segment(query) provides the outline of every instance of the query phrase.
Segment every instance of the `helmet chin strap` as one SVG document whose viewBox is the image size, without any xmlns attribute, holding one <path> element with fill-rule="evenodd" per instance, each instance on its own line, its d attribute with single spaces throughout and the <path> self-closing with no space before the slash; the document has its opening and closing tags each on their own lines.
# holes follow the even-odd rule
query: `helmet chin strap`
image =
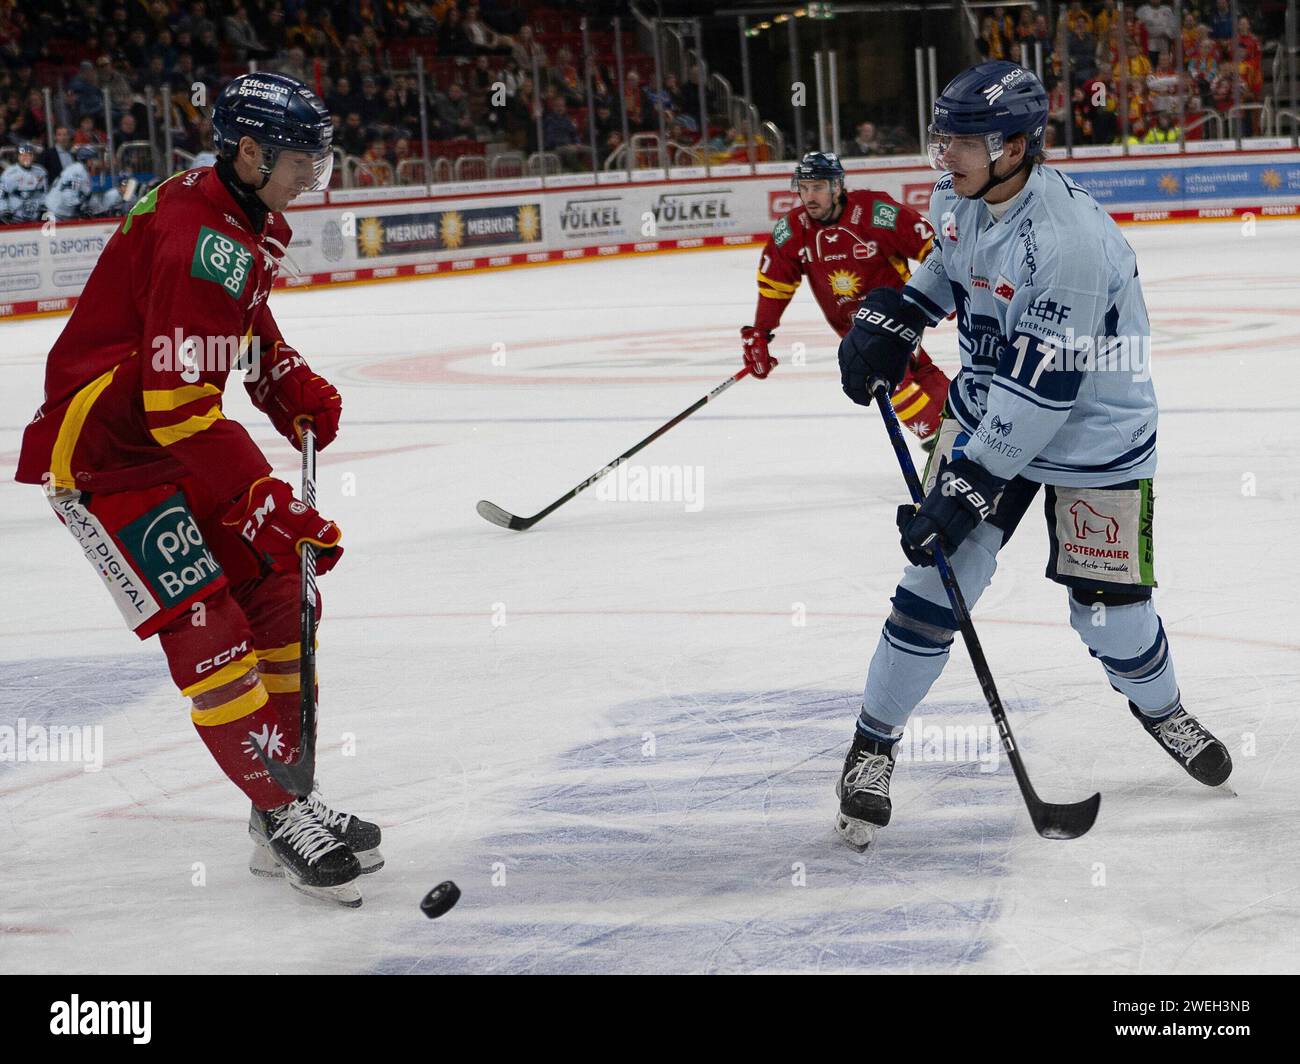
<svg viewBox="0 0 1300 1064">
<path fill-rule="evenodd" d="M 990 174 L 989 178 L 980 189 L 968 198 L 975 199 L 981 199 L 993 188 L 1014 178 L 1023 171 L 1027 170 L 1033 164 L 1027 152 L 1019 164 L 1010 170 L 1006 175 L 996 176 L 994 172 L 996 160 L 990 163 Z"/>
</svg>

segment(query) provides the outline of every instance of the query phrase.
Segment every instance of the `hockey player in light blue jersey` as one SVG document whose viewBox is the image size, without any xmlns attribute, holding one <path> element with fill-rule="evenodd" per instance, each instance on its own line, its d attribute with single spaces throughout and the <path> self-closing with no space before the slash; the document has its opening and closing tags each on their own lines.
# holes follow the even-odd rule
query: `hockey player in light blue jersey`
<svg viewBox="0 0 1300 1064">
<path fill-rule="evenodd" d="M 47 175 L 45 169 L 35 162 L 35 147 L 25 142 L 18 147 L 18 164 L 6 168 L 0 178 L 0 221 L 15 223 L 31 222 L 39 220 L 47 187 Z"/>
<path fill-rule="evenodd" d="M 1115 223 L 1085 190 L 1046 163 L 1041 151 L 1049 99 L 1036 76 L 1013 63 L 993 60 L 969 69 L 953 80 L 935 102 L 929 138 L 930 164 L 946 173 L 935 186 L 929 217 L 938 235 L 932 252 L 902 290 L 871 291 L 839 349 L 843 388 L 856 403 L 869 405 L 874 381 L 895 387 L 924 329 L 956 313 L 962 369 L 952 384 L 938 440 L 924 476 L 924 503 L 898 511 L 903 548 L 909 559 L 870 666 L 855 737 L 835 789 L 841 801 L 836 830 L 852 845 L 862 849 L 891 817 L 889 788 L 897 741 L 905 724 L 945 666 L 958 624 L 938 575 L 931 547 L 941 546 L 971 607 L 995 574 L 997 555 L 1042 489 L 1050 544 L 1047 577 L 1067 588 L 1070 623 L 1142 725 L 1193 778 L 1212 787 L 1227 780 L 1232 764 L 1225 746 L 1183 709 L 1166 636 L 1154 606 L 1152 533 L 1157 411 L 1149 364 L 1150 328 L 1134 254 Z"/>
<path fill-rule="evenodd" d="M 87 144 L 74 149 L 74 163 L 63 170 L 45 198 L 45 205 L 48 216 L 57 220 L 71 220 L 84 217 L 93 192 L 93 179 L 92 168 L 97 169 L 98 152 Z"/>
</svg>

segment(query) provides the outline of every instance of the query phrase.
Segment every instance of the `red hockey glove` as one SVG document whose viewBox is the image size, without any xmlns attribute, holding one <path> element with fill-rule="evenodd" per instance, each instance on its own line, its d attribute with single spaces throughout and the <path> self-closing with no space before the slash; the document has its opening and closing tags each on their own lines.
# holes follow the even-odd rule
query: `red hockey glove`
<svg viewBox="0 0 1300 1064">
<path fill-rule="evenodd" d="M 770 332 L 762 332 L 751 326 L 745 326 L 741 330 L 744 360 L 745 364 L 750 367 L 753 376 L 760 379 L 766 378 L 770 371 L 779 364 L 776 358 L 771 356 L 767 345 L 774 335 Z"/>
<path fill-rule="evenodd" d="M 253 389 L 253 398 L 270 419 L 277 430 L 301 451 L 300 419 L 307 418 L 313 419 L 317 449 L 324 449 L 337 435 L 342 405 L 338 392 L 323 378 L 312 372 L 300 355 L 290 348 L 279 351 L 281 357 L 265 370 L 262 378 Z"/>
<path fill-rule="evenodd" d="M 313 508 L 295 498 L 290 484 L 267 476 L 255 482 L 231 507 L 223 518 L 223 525 L 237 528 L 239 533 L 274 569 L 295 571 L 298 565 L 299 551 L 304 542 L 317 546 L 316 569 L 318 576 L 332 569 L 343 553 L 340 530 L 334 522 L 326 520 Z"/>
</svg>

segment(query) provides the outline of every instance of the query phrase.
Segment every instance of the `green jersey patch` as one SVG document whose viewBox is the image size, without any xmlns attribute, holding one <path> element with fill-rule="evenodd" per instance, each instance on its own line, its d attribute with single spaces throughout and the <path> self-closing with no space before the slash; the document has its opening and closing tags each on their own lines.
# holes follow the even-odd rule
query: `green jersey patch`
<svg viewBox="0 0 1300 1064">
<path fill-rule="evenodd" d="M 898 214 L 898 207 L 881 201 L 874 201 L 872 208 L 872 225 L 876 227 L 895 231 Z"/>
<path fill-rule="evenodd" d="M 204 226 L 200 230 L 191 266 L 191 276 L 219 284 L 233 299 L 238 300 L 242 297 L 252 265 L 253 255 L 244 245 L 226 235 Z"/>
<path fill-rule="evenodd" d="M 773 241 L 777 247 L 781 246 L 791 237 L 791 230 L 787 218 L 782 217 L 777 223 L 773 230 L 772 237 Z"/>
</svg>

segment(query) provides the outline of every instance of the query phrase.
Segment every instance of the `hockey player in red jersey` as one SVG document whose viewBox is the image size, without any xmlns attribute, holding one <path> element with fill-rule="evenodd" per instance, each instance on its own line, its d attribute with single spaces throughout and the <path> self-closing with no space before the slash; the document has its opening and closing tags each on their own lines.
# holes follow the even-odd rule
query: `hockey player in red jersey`
<svg viewBox="0 0 1300 1064">
<path fill-rule="evenodd" d="M 299 550 L 304 541 L 318 547 L 317 573 L 327 572 L 342 556 L 339 527 L 294 497 L 242 426 L 224 415 L 222 397 L 231 368 L 248 368 L 245 384 L 253 403 L 297 447 L 302 419 L 311 419 L 320 449 L 336 438 L 342 399 L 283 339 L 266 301 L 291 232 L 281 212 L 302 191 L 326 187 L 332 162 L 330 118 L 323 104 L 299 81 L 277 74 L 248 74 L 234 79 L 220 95 L 212 114 L 219 163 L 174 176 L 137 203 L 104 250 L 74 311 L 47 359 L 44 402 L 25 432 L 16 479 L 43 485 L 55 512 L 105 581 L 128 625 L 142 640 L 157 634 L 198 733 L 221 769 L 252 802 L 253 873 L 286 878 L 303 892 L 358 906 L 357 876 L 381 866 L 379 827 L 326 807 L 317 793 L 301 800 L 281 789 L 260 764 L 253 743 L 280 761 L 299 755 Z"/>
<path fill-rule="evenodd" d="M 767 348 L 783 313 L 805 274 L 827 321 L 841 338 L 853 327 L 853 316 L 867 292 L 883 285 L 901 289 L 910 277 L 909 260 L 920 261 L 929 253 L 934 233 L 923 216 L 880 192 L 844 189 L 844 168 L 833 153 L 810 152 L 797 165 L 791 185 L 802 203 L 779 220 L 762 252 L 758 274 L 759 299 L 753 325 L 741 328 L 744 359 L 756 378 L 765 378 L 777 362 Z M 899 419 L 923 441 L 936 431 L 950 381 L 919 347 L 904 379 L 891 397 Z"/>
</svg>

